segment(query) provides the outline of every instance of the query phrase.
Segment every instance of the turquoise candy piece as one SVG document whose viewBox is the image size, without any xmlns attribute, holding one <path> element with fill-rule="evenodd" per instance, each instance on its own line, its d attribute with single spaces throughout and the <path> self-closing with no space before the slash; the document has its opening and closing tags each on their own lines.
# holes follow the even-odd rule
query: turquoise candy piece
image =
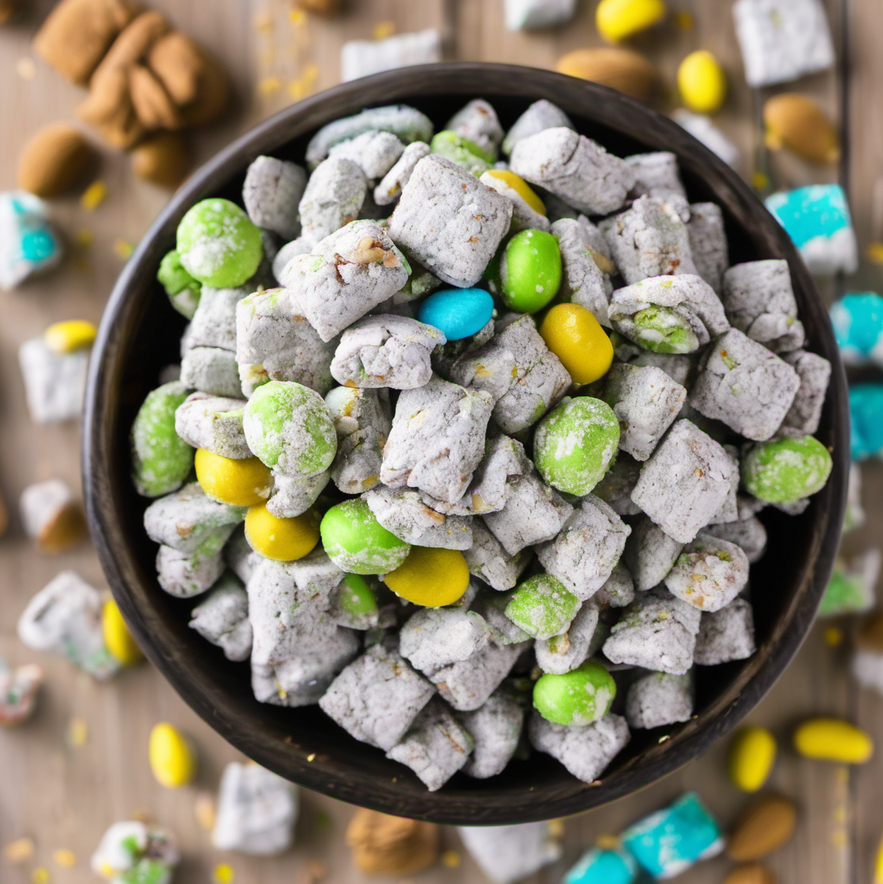
<svg viewBox="0 0 883 884">
<path fill-rule="evenodd" d="M 883 384 L 861 384 L 849 389 L 849 401 L 851 424 L 851 455 L 854 460 L 863 460 L 873 456 L 883 456 Z"/>
<path fill-rule="evenodd" d="M 483 328 L 492 317 L 494 305 L 492 296 L 486 290 L 475 288 L 464 289 L 443 289 L 432 294 L 420 305 L 417 316 L 418 320 L 441 330 L 449 341 L 459 340 L 474 335 Z"/>
<path fill-rule="evenodd" d="M 638 867 L 634 858 L 626 851 L 620 847 L 599 847 L 589 849 L 565 875 L 562 884 L 633 884 L 638 874 Z"/>
<path fill-rule="evenodd" d="M 835 337 L 845 362 L 853 365 L 871 361 L 883 366 L 883 299 L 878 294 L 870 292 L 846 294 L 842 299 L 831 306 L 830 315 L 835 333 Z"/>
<path fill-rule="evenodd" d="M 779 504 L 794 503 L 817 492 L 825 485 L 832 468 L 832 458 L 824 445 L 812 436 L 778 439 L 753 445 L 743 457 L 741 467 L 742 483 L 746 490 L 760 500 Z"/>
<path fill-rule="evenodd" d="M 0 192 L 0 289 L 12 289 L 33 274 L 47 270 L 59 262 L 62 254 L 62 246 L 48 219 L 46 205 L 42 200 L 24 191 Z"/>
<path fill-rule="evenodd" d="M 643 868 L 656 878 L 669 878 L 680 873 L 698 861 L 714 856 L 723 849 L 724 843 L 719 826 L 694 792 L 684 795 L 669 807 L 653 813 L 629 827 L 621 836 L 623 844 Z"/>
</svg>

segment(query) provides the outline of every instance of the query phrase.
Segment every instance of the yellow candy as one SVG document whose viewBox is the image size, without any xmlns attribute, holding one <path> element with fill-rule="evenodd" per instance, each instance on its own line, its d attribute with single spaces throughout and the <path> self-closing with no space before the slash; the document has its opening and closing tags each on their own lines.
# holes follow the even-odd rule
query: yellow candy
<svg viewBox="0 0 883 884">
<path fill-rule="evenodd" d="M 123 665 L 133 665 L 142 659 L 142 654 L 130 633 L 115 600 L 111 598 L 105 602 L 102 613 L 102 626 L 104 642 L 111 655 Z"/>
<path fill-rule="evenodd" d="M 97 333 L 97 328 L 93 323 L 83 320 L 70 320 L 56 323 L 48 327 L 44 333 L 44 340 L 51 350 L 60 354 L 68 353 L 90 347 L 94 341 Z"/>
<path fill-rule="evenodd" d="M 509 170 L 491 169 L 487 174 L 502 181 L 515 191 L 534 211 L 541 215 L 545 216 L 546 212 L 545 205 L 539 197 L 527 183 L 519 176 Z"/>
<path fill-rule="evenodd" d="M 875 870 L 873 884 L 883 884 L 883 840 L 881 840 L 877 851 L 875 865 Z"/>
<path fill-rule="evenodd" d="M 728 770 L 730 778 L 734 785 L 746 792 L 754 792 L 760 789 L 768 778 L 776 758 L 776 741 L 771 732 L 762 727 L 752 726 L 740 729 L 734 736 L 730 746 L 728 762 Z"/>
<path fill-rule="evenodd" d="M 601 0 L 596 11 L 596 26 L 602 37 L 609 42 L 618 42 L 654 25 L 663 19 L 666 13 L 665 3 L 661 0 Z"/>
<path fill-rule="evenodd" d="M 226 458 L 204 449 L 197 449 L 195 455 L 195 468 L 198 481 L 207 495 L 221 502 L 238 506 L 250 506 L 264 502 L 269 496 L 272 484 L 271 470 L 257 458 L 235 459 Z"/>
<path fill-rule="evenodd" d="M 547 314 L 540 327 L 540 333 L 547 346 L 560 360 L 576 384 L 588 384 L 602 377 L 610 368 L 614 354 L 612 343 L 595 317 L 588 309 L 576 304 L 568 303 L 554 306 Z"/>
<path fill-rule="evenodd" d="M 873 754 L 873 741 L 867 733 L 846 721 L 830 718 L 819 718 L 806 721 L 796 729 L 794 736 L 794 746 L 799 753 L 809 758 L 852 764 L 859 764 L 867 762 Z"/>
<path fill-rule="evenodd" d="M 683 103 L 691 110 L 698 113 L 712 113 L 718 110 L 723 103 L 726 95 L 726 78 L 722 69 L 713 55 L 706 50 L 698 50 L 686 56 L 678 68 L 677 81 Z"/>
<path fill-rule="evenodd" d="M 196 758 L 191 746 L 179 731 L 170 724 L 165 722 L 155 725 L 150 734 L 149 747 L 150 766 L 155 777 L 161 785 L 171 788 L 175 788 L 185 785 L 194 779 L 196 768 Z"/>
<path fill-rule="evenodd" d="M 312 509 L 298 516 L 291 518 L 279 518 L 268 511 L 266 504 L 257 504 L 250 507 L 245 518 L 245 531 L 247 539 L 252 548 L 267 558 L 279 561 L 294 561 L 308 554 L 317 544 L 320 536 L 319 529 L 320 516 Z"/>
<path fill-rule="evenodd" d="M 414 546 L 401 566 L 385 575 L 384 580 L 387 586 L 400 597 L 415 604 L 430 607 L 450 605 L 458 600 L 467 589 L 470 575 L 468 565 L 462 553 L 456 550 L 418 547 Z"/>
</svg>

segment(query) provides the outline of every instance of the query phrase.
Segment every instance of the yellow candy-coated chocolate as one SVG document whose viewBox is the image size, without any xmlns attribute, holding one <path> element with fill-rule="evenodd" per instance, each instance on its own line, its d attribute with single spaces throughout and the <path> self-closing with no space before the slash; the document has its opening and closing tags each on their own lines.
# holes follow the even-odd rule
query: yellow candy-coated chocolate
<svg viewBox="0 0 883 884">
<path fill-rule="evenodd" d="M 728 768 L 730 779 L 736 787 L 747 792 L 754 792 L 760 789 L 767 780 L 775 762 L 777 747 L 775 739 L 769 730 L 758 726 L 750 726 L 741 729 L 735 734 L 729 747 Z"/>
<path fill-rule="evenodd" d="M 400 597 L 415 604 L 428 607 L 438 607 L 452 604 L 462 597 L 469 584 L 469 570 L 465 557 L 458 550 L 418 547 L 414 546 L 401 566 L 385 575 L 384 580 L 387 586 Z"/>
<path fill-rule="evenodd" d="M 56 353 L 63 354 L 90 347 L 94 342 L 97 332 L 96 326 L 91 322 L 84 320 L 69 320 L 56 323 L 48 327 L 44 333 L 44 339 L 48 347 Z"/>
<path fill-rule="evenodd" d="M 697 113 L 713 113 L 721 107 L 726 96 L 726 78 L 723 70 L 713 55 L 705 50 L 698 50 L 685 57 L 678 68 L 677 81 L 682 100 L 686 107 Z"/>
<path fill-rule="evenodd" d="M 614 354 L 613 345 L 594 315 L 584 307 L 571 303 L 555 305 L 547 314 L 540 327 L 540 333 L 547 346 L 560 360 L 576 384 L 587 384 L 599 379 L 610 369 Z"/>
<path fill-rule="evenodd" d="M 149 758 L 152 772 L 160 784 L 169 788 L 176 788 L 187 784 L 193 780 L 196 770 L 196 757 L 188 741 L 173 725 L 163 722 L 154 726 L 151 732 L 149 742 Z"/>
<path fill-rule="evenodd" d="M 529 186 L 525 180 L 516 174 L 508 170 L 498 169 L 490 169 L 487 174 L 502 181 L 518 194 L 528 205 L 534 211 L 541 215 L 546 216 L 546 211 L 545 205 L 533 189 Z"/>
<path fill-rule="evenodd" d="M 320 516 L 311 509 L 295 517 L 281 519 L 268 511 L 266 504 L 257 504 L 250 507 L 245 517 L 245 535 L 252 548 L 266 557 L 278 561 L 294 561 L 307 555 L 317 545 L 320 535 L 319 530 Z"/>
<path fill-rule="evenodd" d="M 241 459 L 226 458 L 204 449 L 197 449 L 194 461 L 197 479 L 207 495 L 221 502 L 238 506 L 250 506 L 264 502 L 269 496 L 272 485 L 271 470 L 256 457 Z"/>
<path fill-rule="evenodd" d="M 601 0 L 596 10 L 596 26 L 601 36 L 609 42 L 619 42 L 660 22 L 666 16 L 666 7 L 663 0 Z"/>
<path fill-rule="evenodd" d="M 832 718 L 817 718 L 808 720 L 799 726 L 794 734 L 794 746 L 799 753 L 808 758 L 851 764 L 859 764 L 867 762 L 873 754 L 873 742 L 871 737 L 864 731 L 846 721 Z"/>
<path fill-rule="evenodd" d="M 142 653 L 132 637 L 117 605 L 112 597 L 105 602 L 102 613 L 102 627 L 104 642 L 111 655 L 123 665 L 134 665 L 142 659 Z"/>
</svg>

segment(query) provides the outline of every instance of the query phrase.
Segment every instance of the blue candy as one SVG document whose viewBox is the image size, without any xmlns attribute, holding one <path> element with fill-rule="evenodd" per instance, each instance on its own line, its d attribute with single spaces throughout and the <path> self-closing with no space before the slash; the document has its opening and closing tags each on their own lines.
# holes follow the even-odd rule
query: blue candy
<svg viewBox="0 0 883 884">
<path fill-rule="evenodd" d="M 851 455 L 854 460 L 862 460 L 874 456 L 883 457 L 883 384 L 859 384 L 849 390 L 849 399 L 851 426 Z"/>
<path fill-rule="evenodd" d="M 59 262 L 62 252 L 61 242 L 49 223 L 45 205 L 42 200 L 24 191 L 0 193 L 0 289 L 12 289 L 33 274 L 50 268 Z"/>
<path fill-rule="evenodd" d="M 846 294 L 842 299 L 831 306 L 830 315 L 835 332 L 835 336 L 843 358 L 848 364 L 860 364 L 871 361 L 883 366 L 883 298 L 872 292 Z"/>
<path fill-rule="evenodd" d="M 596 847 L 588 850 L 566 874 L 561 884 L 633 884 L 637 876 L 638 868 L 634 858 L 620 846 L 612 847 Z"/>
<path fill-rule="evenodd" d="M 622 835 L 623 844 L 648 872 L 658 878 L 668 878 L 680 873 L 698 861 L 715 855 L 723 849 L 724 843 L 718 824 L 702 804 L 696 793 L 687 793 L 669 807 L 648 816 L 628 828 Z"/>
<path fill-rule="evenodd" d="M 819 274 L 826 274 L 838 272 L 854 272 L 857 266 L 857 245 L 844 192 L 840 186 L 835 184 L 813 185 L 771 195 L 766 201 L 765 205 L 789 234 L 811 272 Z"/>
<path fill-rule="evenodd" d="M 439 290 L 432 294 L 420 305 L 417 317 L 419 321 L 433 326 L 441 330 L 449 341 L 458 340 L 474 335 L 483 328 L 492 317 L 494 305 L 492 296 L 485 290 L 474 288 L 455 289 Z"/>
</svg>

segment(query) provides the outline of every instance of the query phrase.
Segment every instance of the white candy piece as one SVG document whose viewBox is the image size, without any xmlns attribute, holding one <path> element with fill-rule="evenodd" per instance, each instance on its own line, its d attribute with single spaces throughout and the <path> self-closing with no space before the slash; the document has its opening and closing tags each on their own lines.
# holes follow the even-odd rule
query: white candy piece
<svg viewBox="0 0 883 884">
<path fill-rule="evenodd" d="M 19 348 L 19 361 L 24 381 L 28 409 L 33 420 L 39 423 L 52 423 L 79 417 L 82 411 L 89 355 L 89 351 L 83 350 L 60 354 L 51 350 L 42 336 L 25 341 Z"/>
<path fill-rule="evenodd" d="M 523 29 L 542 28 L 562 24 L 568 21 L 573 17 L 576 7 L 576 0 L 505 0 L 505 19 L 507 30 L 514 31 Z"/>
<path fill-rule="evenodd" d="M 562 854 L 562 847 L 549 822 L 542 822 L 503 826 L 457 827 L 457 832 L 472 857 L 489 879 L 497 884 L 510 884 L 558 860 Z"/>
<path fill-rule="evenodd" d="M 399 34 L 380 40 L 351 40 L 344 43 L 341 52 L 341 80 L 345 82 L 379 72 L 413 65 L 437 62 L 441 61 L 441 40 L 439 32 L 435 29 L 427 29 L 419 32 Z"/>
<path fill-rule="evenodd" d="M 172 870 L 180 860 L 180 854 L 171 833 L 162 828 L 137 821 L 125 821 L 112 824 L 106 831 L 91 858 L 91 867 L 94 872 L 114 884 L 126 884 L 133 881 L 149 880 L 151 884 L 169 884 L 172 877 Z"/>
</svg>

